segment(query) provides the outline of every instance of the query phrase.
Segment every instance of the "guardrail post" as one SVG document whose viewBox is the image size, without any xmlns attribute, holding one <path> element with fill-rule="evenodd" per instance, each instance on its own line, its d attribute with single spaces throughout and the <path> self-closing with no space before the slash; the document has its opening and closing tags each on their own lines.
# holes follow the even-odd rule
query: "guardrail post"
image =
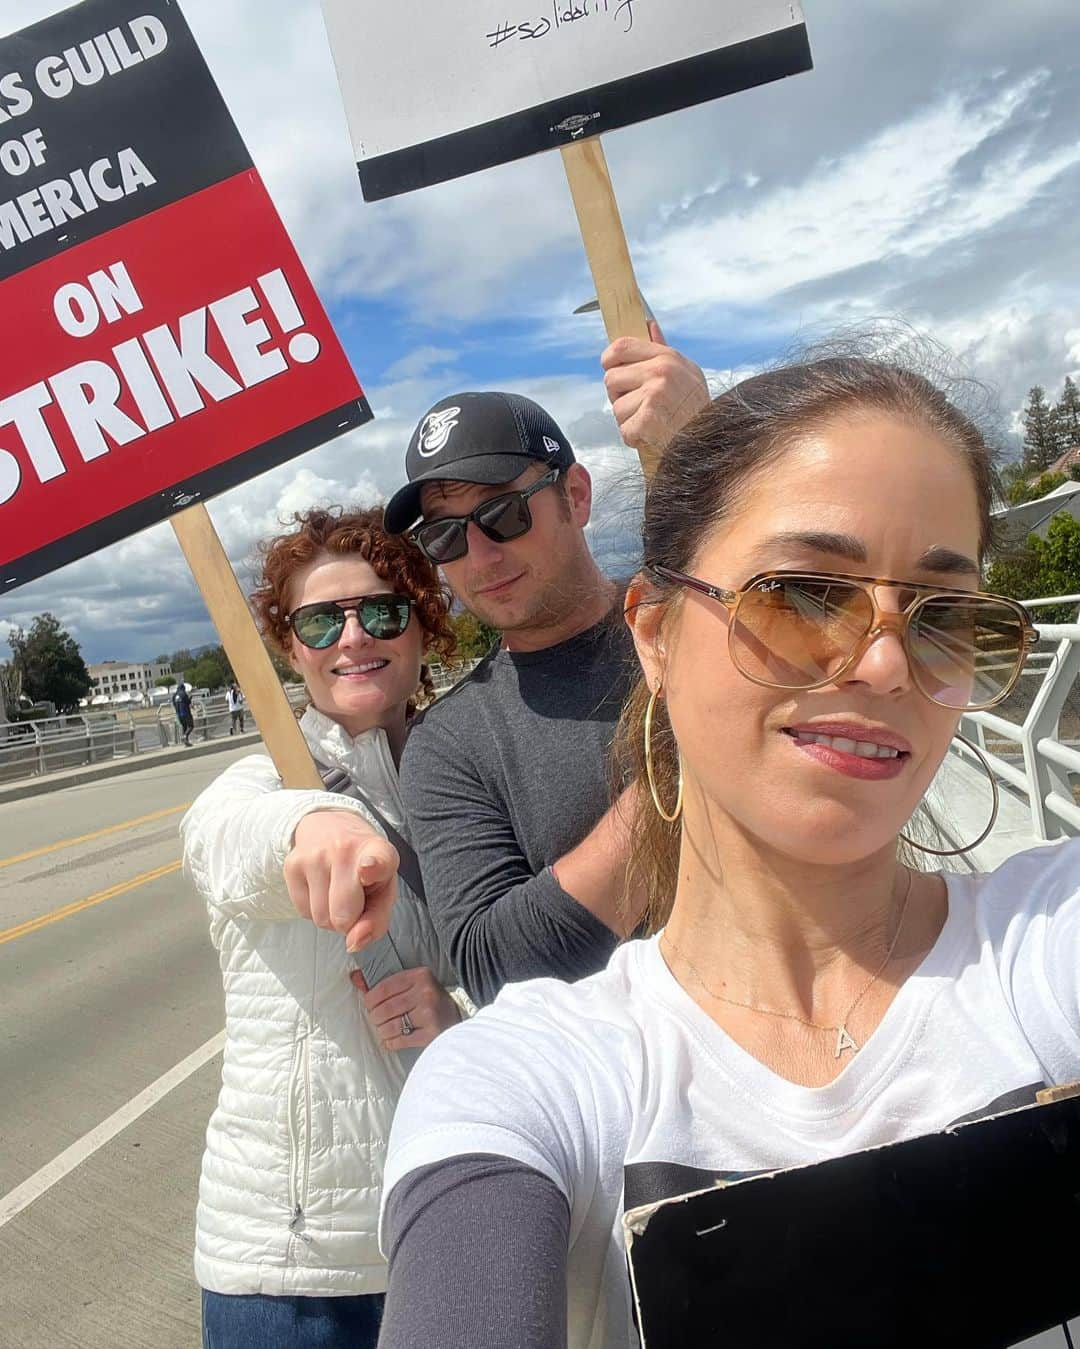
<svg viewBox="0 0 1080 1349">
<path fill-rule="evenodd" d="M 30 723 L 35 740 L 35 746 L 37 751 L 38 763 L 38 774 L 43 776 L 46 772 L 44 753 L 44 746 L 41 734 L 37 722 Z"/>
<path fill-rule="evenodd" d="M 965 714 L 961 719 L 961 733 L 968 739 L 972 741 L 986 754 L 987 749 L 985 728 L 978 722 L 973 720 L 969 714 Z"/>
<path fill-rule="evenodd" d="M 1065 701 L 1080 670 L 1080 644 L 1066 638 L 1059 643 L 1052 664 L 1037 693 L 1022 728 L 1022 744 L 1026 771 L 1032 785 L 1030 799 L 1036 836 L 1047 840 L 1068 837 L 1068 829 L 1044 807 L 1046 799 L 1053 791 L 1072 799 L 1072 788 L 1067 770 L 1045 759 L 1036 746 L 1045 738 L 1056 738 Z"/>
</svg>

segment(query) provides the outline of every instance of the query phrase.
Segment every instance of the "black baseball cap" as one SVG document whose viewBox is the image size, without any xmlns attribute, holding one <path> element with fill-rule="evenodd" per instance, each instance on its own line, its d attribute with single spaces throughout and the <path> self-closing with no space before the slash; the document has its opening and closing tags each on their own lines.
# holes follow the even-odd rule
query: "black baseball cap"
<svg viewBox="0 0 1080 1349">
<path fill-rule="evenodd" d="M 420 494 L 423 483 L 441 480 L 488 484 L 508 483 L 517 478 L 532 461 L 566 469 L 576 460 L 565 434 L 548 412 L 531 400 L 520 395 L 497 392 L 466 392 L 442 399 L 429 410 L 413 433 L 406 455 L 407 484 L 393 494 L 384 511 L 384 526 L 390 533 L 405 533 L 421 516 Z"/>
</svg>

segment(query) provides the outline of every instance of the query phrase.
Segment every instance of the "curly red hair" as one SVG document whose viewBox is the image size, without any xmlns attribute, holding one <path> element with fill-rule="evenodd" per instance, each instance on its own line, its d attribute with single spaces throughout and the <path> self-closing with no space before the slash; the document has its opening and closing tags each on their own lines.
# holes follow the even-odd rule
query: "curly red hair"
<svg viewBox="0 0 1080 1349">
<path fill-rule="evenodd" d="M 457 639 L 449 623 L 450 597 L 432 564 L 404 536 L 388 534 L 383 525 L 383 507 L 358 510 L 333 507 L 298 512 L 285 522 L 292 529 L 257 545 L 261 563 L 259 582 L 249 598 L 258 623 L 265 637 L 287 658 L 291 653 L 291 630 L 287 619 L 292 606 L 289 590 L 295 575 L 320 557 L 361 556 L 395 592 L 409 596 L 425 634 L 427 652 L 437 654 L 445 663 L 454 659 Z M 435 696 L 426 664 L 422 669 L 421 686 L 426 697 Z"/>
</svg>

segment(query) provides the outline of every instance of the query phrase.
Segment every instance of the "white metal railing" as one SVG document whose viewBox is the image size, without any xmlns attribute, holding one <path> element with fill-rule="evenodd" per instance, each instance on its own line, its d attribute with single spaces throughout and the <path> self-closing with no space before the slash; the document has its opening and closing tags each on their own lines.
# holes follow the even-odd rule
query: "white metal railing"
<svg viewBox="0 0 1080 1349">
<path fill-rule="evenodd" d="M 117 708 L 14 723 L 0 723 L 0 782 L 59 771 L 181 744 L 182 734 L 172 704 L 167 700 L 151 708 Z M 193 698 L 194 740 L 203 742 L 229 736 L 231 722 L 224 694 Z M 472 659 L 449 668 L 438 666 L 432 671 L 437 697 L 442 695 L 479 662 Z M 300 682 L 283 685 L 291 706 L 298 711 L 309 702 L 306 689 Z M 245 706 L 246 729 L 257 729 L 250 708 Z"/>
<path fill-rule="evenodd" d="M 120 709 L 59 716 L 47 719 L 0 724 L 0 782 L 50 773 L 180 744 L 182 732 L 170 702 L 148 709 Z M 224 694 L 195 698 L 192 702 L 195 740 L 207 741 L 227 736 L 232 725 Z M 284 688 L 293 706 L 307 699 L 303 684 L 286 684 Z M 244 708 L 248 729 L 256 728 L 249 708 Z"/>
<path fill-rule="evenodd" d="M 1051 649 L 1035 649 L 1029 657 L 1021 682 L 1039 680 L 1023 720 L 1011 720 L 997 712 L 968 712 L 962 720 L 961 731 L 981 746 L 999 778 L 1028 798 L 1035 838 L 1047 840 L 1080 835 L 1080 810 L 1075 797 L 1073 779 L 1080 776 L 1080 735 L 1074 735 L 1071 743 L 1062 737 L 1061 718 L 1080 671 L 1080 621 L 1037 625 L 1040 641 L 1054 644 Z M 1033 610 L 1068 604 L 1080 604 L 1080 594 L 1023 601 L 1026 608 Z M 1010 759 L 987 743 L 987 736 L 1017 744 L 1021 752 Z"/>
<path fill-rule="evenodd" d="M 480 657 L 457 662 L 449 667 L 445 666 L 440 663 L 432 663 L 429 669 L 436 697 L 440 697 L 454 687 L 456 683 L 473 670 L 480 662 Z"/>
</svg>

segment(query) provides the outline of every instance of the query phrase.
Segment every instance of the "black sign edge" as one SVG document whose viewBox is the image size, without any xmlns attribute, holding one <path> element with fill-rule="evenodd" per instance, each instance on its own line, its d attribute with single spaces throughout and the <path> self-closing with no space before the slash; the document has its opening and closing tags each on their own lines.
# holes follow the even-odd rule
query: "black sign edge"
<svg viewBox="0 0 1080 1349">
<path fill-rule="evenodd" d="M 572 143 L 578 139 L 620 129 L 811 70 L 814 66 L 805 22 L 789 27 L 518 112 L 469 129 L 358 162 L 357 166 L 364 199 L 373 202 L 441 183 Z"/>
<path fill-rule="evenodd" d="M 209 469 L 192 478 L 183 479 L 172 485 L 51 543 L 0 566 L 0 597 L 13 593 L 17 589 L 162 522 L 191 505 L 207 501 L 370 422 L 374 416 L 365 394 Z"/>
<path fill-rule="evenodd" d="M 950 1162 L 963 1161 L 962 1145 L 974 1142 L 972 1135 L 986 1135 L 988 1129 L 1028 1128 L 1029 1133 L 1038 1129 L 1056 1153 L 1062 1148 L 1061 1130 L 1080 1121 L 1080 1096 L 1071 1096 L 1051 1103 L 1027 1105 L 995 1115 L 961 1122 L 941 1130 L 870 1147 L 813 1162 L 753 1174 L 719 1185 L 670 1196 L 630 1211 L 645 1218 L 645 1228 L 636 1228 L 625 1220 L 632 1214 L 623 1214 L 623 1234 L 634 1315 L 644 1349 L 651 1345 L 636 1277 L 642 1256 L 641 1241 L 656 1218 L 670 1218 L 685 1205 L 693 1204 L 708 1226 L 696 1235 L 710 1238 L 727 1225 L 721 1207 L 725 1197 L 739 1191 L 741 1196 L 754 1189 L 787 1178 L 797 1179 L 810 1175 L 824 1176 L 847 1164 L 862 1162 L 872 1167 L 899 1150 L 922 1148 L 932 1144 L 959 1145 Z M 1002 1349 L 1003 1342 L 970 1341 L 964 1341 L 964 1349 Z M 1019 1343 L 1036 1334 L 1046 1333 L 1060 1323 L 1055 1317 L 1048 1325 L 1031 1329 Z M 672 1308 L 666 1306 L 655 1319 L 666 1319 Z M 1080 1302 L 1077 1311 L 1067 1313 L 1070 1321 L 1080 1313 Z"/>
</svg>

